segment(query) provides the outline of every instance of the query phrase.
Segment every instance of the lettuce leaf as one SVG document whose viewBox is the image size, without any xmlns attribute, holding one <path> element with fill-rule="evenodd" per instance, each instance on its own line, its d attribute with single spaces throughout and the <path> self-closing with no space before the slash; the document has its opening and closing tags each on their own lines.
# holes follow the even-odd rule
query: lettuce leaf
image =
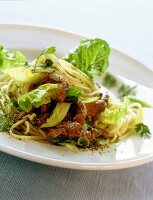
<svg viewBox="0 0 153 200">
<path fill-rule="evenodd" d="M 28 83 L 33 83 L 33 84 L 38 82 L 39 81 L 44 78 L 45 75 L 42 73 L 37 73 L 31 72 L 33 71 L 28 68 L 20 67 L 16 68 L 14 68 L 10 69 L 7 73 L 10 77 L 19 83 L 22 83 L 20 84 L 25 83 L 25 84 Z"/>
<path fill-rule="evenodd" d="M 95 75 L 100 75 L 105 72 L 109 64 L 108 59 L 110 53 L 110 49 L 108 43 L 101 39 L 97 38 L 95 39 L 91 39 L 83 40 L 81 41 L 79 46 L 78 46 L 71 52 L 66 55 L 64 59 L 72 64 L 81 70 L 85 73 L 92 79 L 94 76 Z"/>
<path fill-rule="evenodd" d="M 5 72 L 10 69 L 15 67 L 24 66 L 28 64 L 26 57 L 19 51 L 11 52 L 5 49 L 4 48 L 1 44 L 0 46 L 0 72 L 4 73 Z"/>
<path fill-rule="evenodd" d="M 34 105 L 37 108 L 44 104 L 51 102 L 51 98 L 55 95 L 58 90 L 60 86 L 60 84 L 51 84 L 47 83 L 49 84 L 44 84 L 40 86 L 36 89 L 33 90 L 25 94 L 18 99 L 18 104 L 21 109 L 26 112 L 29 112 L 32 108 Z"/>
<path fill-rule="evenodd" d="M 119 123 L 122 118 L 128 113 L 127 106 L 126 106 L 123 104 L 111 104 L 110 106 L 105 109 L 105 111 L 100 114 L 99 113 L 98 120 L 101 122 L 105 124 L 115 124 Z"/>
</svg>

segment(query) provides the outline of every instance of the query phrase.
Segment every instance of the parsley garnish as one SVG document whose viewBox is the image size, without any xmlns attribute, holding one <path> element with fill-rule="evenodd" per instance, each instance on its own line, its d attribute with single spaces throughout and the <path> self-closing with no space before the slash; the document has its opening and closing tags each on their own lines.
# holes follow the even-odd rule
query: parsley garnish
<svg viewBox="0 0 153 200">
<path fill-rule="evenodd" d="M 136 87 L 138 86 L 134 86 L 132 87 L 128 85 L 123 84 L 119 87 L 118 92 L 118 96 L 121 100 L 122 99 L 126 96 L 135 96 L 136 94 Z"/>
<path fill-rule="evenodd" d="M 34 72 L 36 71 L 37 64 L 40 57 L 41 56 L 47 54 L 45 55 L 50 54 L 51 54 L 55 53 L 56 49 L 56 47 L 54 46 L 50 46 L 52 47 L 48 47 L 42 50 L 40 54 L 37 58 L 36 63 L 35 61 Z M 48 59 L 46 59 L 44 63 L 43 63 L 41 67 L 43 68 L 47 68 L 52 66 L 53 63 L 52 60 Z"/>
<path fill-rule="evenodd" d="M 78 97 L 82 94 L 82 90 L 80 88 L 76 87 L 71 87 L 69 88 L 68 88 L 67 92 L 67 96 L 69 100 L 73 101 L 77 99 L 78 99 Z"/>
<path fill-rule="evenodd" d="M 150 137 L 151 135 L 151 133 L 148 126 L 142 123 L 138 124 L 137 124 L 135 128 L 136 132 L 140 134 L 141 137 Z"/>
<path fill-rule="evenodd" d="M 86 124 L 89 126 L 91 126 L 92 122 L 91 116 L 87 116 L 86 119 Z"/>
<path fill-rule="evenodd" d="M 105 75 L 103 80 L 103 84 L 105 87 L 110 89 L 111 88 L 115 87 L 117 83 L 117 81 L 115 77 L 109 73 L 105 73 L 107 74 Z"/>
<path fill-rule="evenodd" d="M 53 63 L 53 61 L 49 59 L 46 59 L 45 62 L 42 67 L 45 68 L 51 67 Z"/>
<path fill-rule="evenodd" d="M 12 119 L 8 118 L 7 118 L 3 115 L 1 113 L 0 118 L 0 129 L 1 133 L 3 131 L 8 131 L 13 124 L 13 123 Z"/>
</svg>

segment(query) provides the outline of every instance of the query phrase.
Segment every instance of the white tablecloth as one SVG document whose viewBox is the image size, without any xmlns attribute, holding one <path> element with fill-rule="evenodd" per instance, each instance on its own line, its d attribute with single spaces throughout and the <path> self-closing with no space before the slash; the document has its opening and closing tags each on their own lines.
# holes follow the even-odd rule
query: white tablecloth
<svg viewBox="0 0 153 200">
<path fill-rule="evenodd" d="M 153 68 L 153 1 L 149 0 L 62 0 L 54 0 L 50 1 L 0 1 L 0 23 L 20 23 L 44 25 L 84 35 L 88 37 L 100 37 L 108 41 L 114 47 L 123 51 L 136 58 L 151 68 Z M 0 199 L 6 200 L 11 199 L 35 199 L 78 200 L 94 200 L 106 199 L 111 200 L 153 200 L 153 163 L 134 168 L 114 171 L 82 171 L 63 169 L 41 165 L 10 156 L 0 152 Z"/>
</svg>

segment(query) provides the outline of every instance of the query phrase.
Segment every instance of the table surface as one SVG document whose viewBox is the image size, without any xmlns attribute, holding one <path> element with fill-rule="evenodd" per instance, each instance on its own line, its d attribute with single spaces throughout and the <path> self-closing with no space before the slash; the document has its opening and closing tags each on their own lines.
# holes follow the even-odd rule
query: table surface
<svg viewBox="0 0 153 200">
<path fill-rule="evenodd" d="M 149 67 L 153 69 L 153 4 L 152 0 L 106 0 L 59 0 L 53 1 L 0 1 L 0 23 L 21 23 L 43 25 L 65 30 L 72 32 L 81 34 L 88 37 L 101 37 L 108 41 L 112 46 L 125 52 L 141 61 Z M 47 166 L 35 163 L 11 156 L 4 153 L 0 152 L 0 199 L 7 200 L 45 199 L 58 200 L 87 200 L 99 200 L 103 199 L 114 200 L 153 200 L 153 163 L 133 168 L 113 171 L 85 171 L 65 169 Z"/>
</svg>

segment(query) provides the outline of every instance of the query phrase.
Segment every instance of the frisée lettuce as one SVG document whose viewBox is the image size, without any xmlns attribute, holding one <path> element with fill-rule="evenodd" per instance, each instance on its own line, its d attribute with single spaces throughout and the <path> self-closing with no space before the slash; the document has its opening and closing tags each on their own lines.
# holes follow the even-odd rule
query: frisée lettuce
<svg viewBox="0 0 153 200">
<path fill-rule="evenodd" d="M 99 113 L 98 120 L 101 122 L 105 124 L 115 124 L 119 123 L 122 118 L 128 113 L 127 106 L 123 104 L 110 104 L 112 105 L 108 105 L 110 106 L 106 108 L 105 111 L 100 114 Z"/>
<path fill-rule="evenodd" d="M 12 68 L 21 66 L 25 66 L 29 64 L 28 63 L 26 57 L 19 51 L 17 51 L 11 52 L 5 49 L 4 48 L 1 44 L 0 46 L 0 72 L 3 73 L 7 71 Z"/>
<path fill-rule="evenodd" d="M 100 75 L 105 72 L 109 64 L 108 58 L 109 58 L 110 53 L 110 49 L 108 43 L 101 39 L 98 38 L 94 39 L 90 39 L 82 40 L 79 45 L 73 50 L 65 56 L 65 60 L 72 64 L 81 70 L 86 74 L 92 79 L 93 79 L 94 75 Z"/>
<path fill-rule="evenodd" d="M 18 102 L 19 106 L 23 111 L 28 112 L 32 109 L 33 105 L 34 106 L 37 108 L 44 104 L 50 103 L 51 101 L 51 97 L 55 95 L 60 85 L 61 84 L 53 84 L 47 83 L 49 84 L 44 84 L 38 87 L 38 88 L 31 91 L 18 98 Z"/>
<path fill-rule="evenodd" d="M 44 78 L 44 74 L 42 73 L 33 73 L 31 69 L 23 67 L 19 67 L 17 68 L 13 68 L 8 71 L 7 74 L 19 84 L 24 84 L 22 83 L 27 84 L 31 83 L 33 84 L 37 82 L 38 82 Z"/>
</svg>

